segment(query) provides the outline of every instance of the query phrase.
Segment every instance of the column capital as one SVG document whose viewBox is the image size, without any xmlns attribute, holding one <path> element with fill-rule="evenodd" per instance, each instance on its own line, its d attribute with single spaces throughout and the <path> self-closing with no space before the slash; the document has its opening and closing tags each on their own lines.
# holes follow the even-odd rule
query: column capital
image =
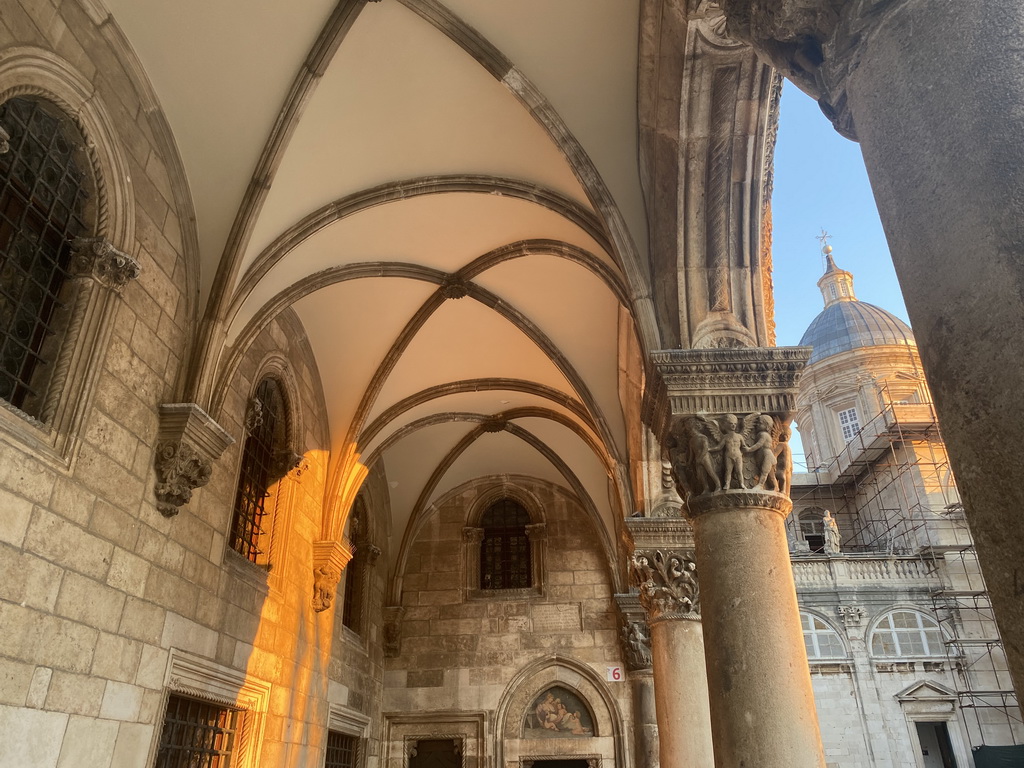
<svg viewBox="0 0 1024 768">
<path fill-rule="evenodd" d="M 630 566 L 632 580 L 639 590 L 639 600 L 646 612 L 649 623 L 676 619 L 700 620 L 699 586 L 696 571 L 696 565 L 689 551 L 656 549 L 635 551 L 632 556 Z"/>
<path fill-rule="evenodd" d="M 789 423 L 795 410 L 798 380 L 811 351 L 808 347 L 758 348 L 679 350 L 652 353 L 652 361 L 661 375 L 663 411 L 664 439 L 675 481 L 692 515 L 695 499 L 738 491 L 765 492 L 772 496 L 788 497 L 792 468 Z M 760 501 L 755 506 L 776 505 L 778 501 Z M 727 506 L 738 502 L 738 497 L 732 496 Z"/>
<path fill-rule="evenodd" d="M 728 34 L 751 44 L 758 53 L 803 90 L 817 99 L 822 110 L 841 135 L 857 141 L 854 121 L 847 107 L 846 80 L 857 67 L 863 51 L 863 44 L 886 19 L 909 1 L 905 0 L 749 0 L 719 0 L 726 14 Z"/>
</svg>

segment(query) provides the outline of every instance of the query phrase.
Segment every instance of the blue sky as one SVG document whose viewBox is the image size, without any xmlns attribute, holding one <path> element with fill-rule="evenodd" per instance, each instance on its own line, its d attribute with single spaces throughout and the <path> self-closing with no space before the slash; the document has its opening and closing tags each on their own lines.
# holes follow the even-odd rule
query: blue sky
<svg viewBox="0 0 1024 768">
<path fill-rule="evenodd" d="M 813 100 L 787 81 L 784 89 L 775 162 L 773 262 L 778 345 L 795 345 L 823 305 L 816 282 L 824 270 L 818 237 L 822 228 L 831 233 L 836 264 L 854 273 L 856 298 L 882 307 L 907 321 L 907 316 L 858 145 L 836 134 Z"/>
</svg>

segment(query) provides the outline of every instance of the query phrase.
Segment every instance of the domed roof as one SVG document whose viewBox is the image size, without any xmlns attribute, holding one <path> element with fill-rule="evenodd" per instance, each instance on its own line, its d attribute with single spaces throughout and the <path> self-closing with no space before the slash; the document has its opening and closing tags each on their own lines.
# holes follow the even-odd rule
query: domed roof
<svg viewBox="0 0 1024 768">
<path fill-rule="evenodd" d="M 910 346 L 916 344 L 911 328 L 904 322 L 884 309 L 858 300 L 854 294 L 852 273 L 837 267 L 833 259 L 831 246 L 826 245 L 823 249 L 827 264 L 825 274 L 817 281 L 825 302 L 825 308 L 812 322 L 801 338 L 800 345 L 814 347 L 809 364 L 836 354 L 858 348 L 885 345 L 901 345 Z"/>
<path fill-rule="evenodd" d="M 811 346 L 814 350 L 808 363 L 814 363 L 827 357 L 857 348 L 882 345 L 915 345 L 914 334 L 908 325 L 887 311 L 869 303 L 855 300 L 834 303 L 824 309 L 811 323 L 799 342 L 800 346 Z"/>
</svg>

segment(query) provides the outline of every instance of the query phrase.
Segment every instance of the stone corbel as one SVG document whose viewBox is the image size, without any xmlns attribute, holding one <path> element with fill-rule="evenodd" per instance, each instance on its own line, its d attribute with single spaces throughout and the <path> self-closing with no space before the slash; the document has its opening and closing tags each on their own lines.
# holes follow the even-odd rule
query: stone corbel
<svg viewBox="0 0 1024 768">
<path fill-rule="evenodd" d="M 101 237 L 89 238 L 78 237 L 72 241 L 73 254 L 71 271 L 77 277 L 90 279 L 114 292 L 120 292 L 127 283 L 138 278 L 141 268 L 139 262 L 129 255 L 117 249 L 108 241 Z"/>
<path fill-rule="evenodd" d="M 313 542 L 313 584 L 312 607 L 315 612 L 321 612 L 331 608 L 342 573 L 354 554 L 353 548 L 348 543 L 331 540 Z"/>
<path fill-rule="evenodd" d="M 400 653 L 401 624 L 405 611 L 404 606 L 384 606 L 383 611 L 383 620 L 384 656 L 390 658 L 398 657 Z"/>
<path fill-rule="evenodd" d="M 615 597 L 621 617 L 620 638 L 627 669 L 632 672 L 649 671 L 653 665 L 650 641 L 650 628 L 647 622 L 645 612 L 636 593 L 616 594 Z"/>
<path fill-rule="evenodd" d="M 157 479 L 155 490 L 158 510 L 166 517 L 172 517 L 190 501 L 193 489 L 206 485 L 212 473 L 212 465 L 235 440 L 201 408 L 196 403 L 174 403 L 160 405 L 160 424 L 157 437 L 155 464 Z"/>
</svg>

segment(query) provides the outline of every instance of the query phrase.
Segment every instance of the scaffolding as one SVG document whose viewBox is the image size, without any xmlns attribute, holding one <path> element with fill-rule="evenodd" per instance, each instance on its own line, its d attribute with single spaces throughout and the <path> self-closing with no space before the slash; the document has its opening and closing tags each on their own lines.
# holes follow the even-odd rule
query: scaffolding
<svg viewBox="0 0 1024 768">
<path fill-rule="evenodd" d="M 944 635 L 948 668 L 955 680 L 960 715 L 974 745 L 1024 744 L 1024 724 L 995 622 L 995 617 L 931 402 L 892 402 L 883 388 L 883 406 L 879 414 L 861 427 L 837 456 L 811 469 L 799 482 L 794 478 L 794 506 L 829 506 L 844 533 L 842 551 L 853 555 L 919 557 L 922 571 L 930 574 L 932 608 Z"/>
</svg>

